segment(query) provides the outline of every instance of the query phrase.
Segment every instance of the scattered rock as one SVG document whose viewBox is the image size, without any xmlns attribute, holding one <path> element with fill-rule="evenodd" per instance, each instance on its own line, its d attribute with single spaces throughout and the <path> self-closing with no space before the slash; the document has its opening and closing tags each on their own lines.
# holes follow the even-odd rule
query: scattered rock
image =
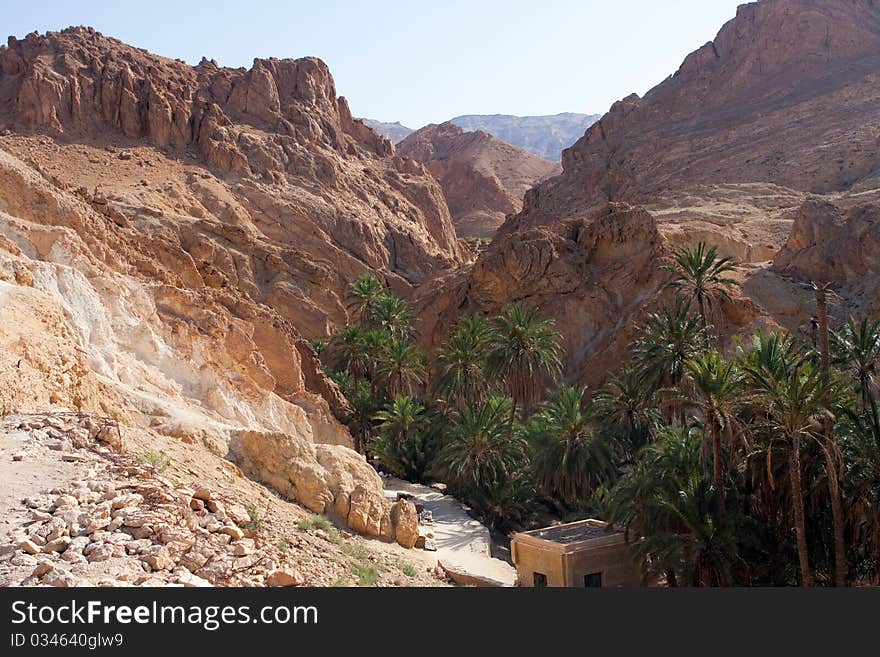
<svg viewBox="0 0 880 657">
<path fill-rule="evenodd" d="M 273 587 L 279 587 L 300 586 L 304 584 L 304 579 L 297 569 L 286 567 L 270 572 L 266 579 L 267 585 Z"/>
</svg>

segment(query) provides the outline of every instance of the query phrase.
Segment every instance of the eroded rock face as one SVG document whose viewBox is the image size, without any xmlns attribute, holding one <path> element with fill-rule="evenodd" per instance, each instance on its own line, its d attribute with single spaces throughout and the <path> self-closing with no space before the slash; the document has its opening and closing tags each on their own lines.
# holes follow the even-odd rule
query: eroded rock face
<svg viewBox="0 0 880 657">
<path fill-rule="evenodd" d="M 725 24 L 714 40 L 689 55 L 675 74 L 640 98 L 634 95 L 619 102 L 562 156 L 566 182 L 578 181 L 603 199 L 641 201 L 665 189 L 679 189 L 696 184 L 771 182 L 790 188 L 820 193 L 845 189 L 877 167 L 878 155 L 871 143 L 880 119 L 880 104 L 874 92 L 880 63 L 880 11 L 871 0 L 843 0 L 831 3 L 812 0 L 764 0 L 739 6 L 736 18 Z"/>
<path fill-rule="evenodd" d="M 0 301 L 5 317 L 2 327 L 0 411 L 41 410 L 53 403 L 108 414 L 222 455 L 233 430 L 283 432 L 303 441 L 351 446 L 351 437 L 337 419 L 346 416 L 347 404 L 335 385 L 326 378 L 308 340 L 325 336 L 348 317 L 341 297 L 352 279 L 370 270 L 401 293 L 458 263 L 461 253 L 439 184 L 419 164 L 394 156 L 392 145 L 352 118 L 344 98 L 338 98 L 328 69 L 319 59 L 256 60 L 251 70 L 223 69 L 207 59 L 195 67 L 144 52 L 84 27 L 31 36 L 0 46 Z"/>
<path fill-rule="evenodd" d="M 784 248 L 774 260 L 772 271 L 803 282 L 832 283 L 832 289 L 846 297 L 846 304 L 852 310 L 870 313 L 877 313 L 880 290 L 880 262 L 877 257 L 880 252 L 880 204 L 875 200 L 867 202 L 844 198 L 841 205 L 819 198 L 813 198 L 804 203 L 798 210 L 791 234 Z"/>
<path fill-rule="evenodd" d="M 252 69 L 226 69 L 204 59 L 196 68 L 139 50 L 87 28 L 71 28 L 59 33 L 31 34 L 0 49 L 0 124 L 14 132 L 38 130 L 57 138 L 60 143 L 11 141 L 2 147 L 39 166 L 67 158 L 66 166 L 50 173 L 61 185 L 101 189 L 101 211 L 121 224 L 130 225 L 131 214 L 148 208 L 164 229 L 159 235 L 174 243 L 156 251 L 161 256 L 167 249 L 184 250 L 189 256 L 162 263 L 189 287 L 238 288 L 285 313 L 309 338 L 323 335 L 346 317 L 339 297 L 352 278 L 371 268 L 402 291 L 457 263 L 462 254 L 439 186 L 422 167 L 393 156 L 393 145 L 353 118 L 344 98 L 338 98 L 330 72 L 320 59 L 255 60 Z M 86 154 L 90 176 L 70 162 L 81 149 L 67 147 L 71 142 L 96 147 L 99 152 Z M 148 157 L 134 146 L 153 146 Z M 176 167 L 187 162 L 204 166 Z"/>
<path fill-rule="evenodd" d="M 458 235 L 465 237 L 490 237 L 509 214 L 517 212 L 522 208 L 522 199 L 525 191 L 542 180 L 561 172 L 561 165 L 541 158 L 504 142 L 483 131 L 467 132 L 450 122 L 439 125 L 429 125 L 408 136 L 399 143 L 397 149 L 399 154 L 420 161 L 436 177 L 443 189 Z"/>
<path fill-rule="evenodd" d="M 583 219 L 526 229 L 497 236 L 489 250 L 478 259 L 470 276 L 460 277 L 447 283 L 443 297 L 448 305 L 441 307 L 427 295 L 423 300 L 432 310 L 425 313 L 423 330 L 433 341 L 439 341 L 452 319 L 463 312 L 497 313 L 508 303 L 515 300 L 538 306 L 541 314 L 555 319 L 565 349 L 564 370 L 567 379 L 596 383 L 618 365 L 621 353 L 633 336 L 636 320 L 649 308 L 667 277 L 660 267 L 666 254 L 664 241 L 651 214 L 642 209 L 622 204 L 609 204 Z M 429 324 L 429 317 L 438 317 L 436 324 Z"/>
<path fill-rule="evenodd" d="M 873 1 L 762 0 L 743 5 L 712 41 L 688 56 L 678 72 L 641 97 L 633 95 L 620 101 L 562 156 L 563 172 L 527 191 L 521 212 L 508 218 L 485 253 L 481 254 L 469 276 L 446 277 L 442 304 L 423 293 L 418 298 L 441 317 L 437 324 L 425 326 L 432 344 L 441 339 L 452 316 L 473 309 L 493 311 L 510 301 L 531 301 L 557 320 L 565 338 L 567 377 L 591 384 L 619 366 L 639 315 L 659 301 L 662 273 L 658 270 L 672 249 L 705 240 L 744 266 L 739 273 L 745 295 L 724 306 L 725 331 L 781 324 L 794 330 L 801 326 L 808 311 L 795 282 L 786 281 L 780 272 L 802 279 L 831 276 L 847 282 L 862 264 L 873 243 L 873 210 L 831 211 L 803 204 L 809 195 L 836 195 L 844 205 L 876 205 L 878 154 L 875 142 L 880 123 L 880 102 L 875 92 L 880 73 L 880 10 Z M 635 219 L 636 207 L 626 211 L 622 222 L 604 209 L 610 202 L 645 207 L 653 218 Z M 865 246 L 848 247 L 846 237 L 865 240 Z"/>
</svg>

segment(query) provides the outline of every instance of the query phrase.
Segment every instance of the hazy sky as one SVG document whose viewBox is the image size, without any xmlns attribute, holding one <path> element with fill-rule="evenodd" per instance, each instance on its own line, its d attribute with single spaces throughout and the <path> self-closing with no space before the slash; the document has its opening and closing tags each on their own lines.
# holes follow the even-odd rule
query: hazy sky
<svg viewBox="0 0 880 657">
<path fill-rule="evenodd" d="M 642 94 L 676 70 L 684 56 L 713 38 L 723 23 L 734 16 L 738 0 L 436 0 L 432 2 L 393 0 L 293 0 L 205 1 L 191 0 L 137 2 L 57 0 L 21 2 L 2 1 L 2 30 L 17 36 L 82 24 L 158 54 L 197 63 L 204 54 L 227 66 L 250 66 L 254 57 L 282 57 L 319 56 L 330 65 L 340 95 L 347 96 L 354 114 L 418 127 L 462 114 L 549 114 L 567 111 L 604 114 L 612 102 L 634 92 Z"/>
</svg>

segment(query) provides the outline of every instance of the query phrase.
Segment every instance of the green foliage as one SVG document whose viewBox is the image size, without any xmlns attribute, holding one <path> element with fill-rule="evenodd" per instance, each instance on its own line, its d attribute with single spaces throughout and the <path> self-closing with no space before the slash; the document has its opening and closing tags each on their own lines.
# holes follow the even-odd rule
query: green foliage
<svg viewBox="0 0 880 657">
<path fill-rule="evenodd" d="M 349 288 L 348 295 L 348 306 L 350 311 L 359 319 L 369 321 L 372 316 L 379 301 L 385 294 L 384 286 L 376 277 L 370 274 L 363 274 L 356 279 Z"/>
<path fill-rule="evenodd" d="M 727 585 L 733 583 L 731 567 L 737 563 L 736 552 L 728 525 L 719 524 L 713 512 L 715 507 L 714 493 L 709 482 L 702 474 L 699 435 L 689 429 L 662 428 L 659 432 L 657 440 L 644 449 L 634 471 L 626 475 L 614 489 L 606 503 L 606 511 L 608 519 L 636 532 L 643 539 L 635 543 L 635 551 L 646 559 L 647 575 L 653 578 L 665 577 L 670 584 L 701 585 Z"/>
<path fill-rule="evenodd" d="M 787 333 L 760 333 L 724 344 L 718 334 L 721 303 L 733 285 L 732 261 L 703 244 L 676 251 L 669 282 L 676 295 L 647 315 L 630 350 L 630 359 L 595 392 L 560 384 L 563 349 L 553 322 L 525 303 L 510 305 L 497 317 L 460 317 L 435 354 L 424 355 L 414 346 L 412 309 L 372 276 L 362 276 L 352 285 L 348 300 L 353 323 L 336 331 L 321 356 L 350 405 L 348 421 L 359 448 L 377 459 L 382 468 L 410 480 L 441 479 L 488 524 L 502 530 L 532 527 L 538 511 L 570 519 L 598 514 L 627 528 L 635 550 L 644 560 L 646 578 L 685 586 L 770 585 L 839 581 L 838 539 L 843 525 L 846 570 L 851 582 L 880 584 L 880 415 L 877 399 L 880 323 L 856 318 L 830 332 L 832 371 L 823 370 L 819 345 L 806 345 Z M 362 585 L 375 585 L 379 574 L 367 564 L 358 544 L 342 548 L 357 562 L 350 571 Z M 302 521 L 302 529 L 323 528 L 340 539 L 327 520 Z"/>
<path fill-rule="evenodd" d="M 362 560 L 369 558 L 369 550 L 362 544 L 354 542 L 346 542 L 342 548 L 344 553 L 353 558 Z"/>
<path fill-rule="evenodd" d="M 601 432 L 609 437 L 621 463 L 632 463 L 640 449 L 650 441 L 656 428 L 661 422 L 661 416 L 655 405 L 650 386 L 635 368 L 626 364 L 618 377 L 612 377 L 593 397 L 595 417 Z"/>
<path fill-rule="evenodd" d="M 709 248 L 701 241 L 695 248 L 682 247 L 674 253 L 675 265 L 669 269 L 673 275 L 670 285 L 680 291 L 689 302 L 697 301 L 702 326 L 706 331 L 705 339 L 708 340 L 710 325 L 708 314 L 718 301 L 729 298 L 728 288 L 736 284 L 735 280 L 727 276 L 735 267 L 731 258 L 718 256 L 716 245 Z"/>
<path fill-rule="evenodd" d="M 240 527 L 247 531 L 258 533 L 262 530 L 262 524 L 259 510 L 255 504 L 247 502 L 245 506 L 249 517 L 249 521 Z"/>
<path fill-rule="evenodd" d="M 437 352 L 436 358 L 438 374 L 434 382 L 435 393 L 453 406 L 459 409 L 468 404 L 473 405 L 482 403 L 489 391 L 490 385 L 486 369 L 491 337 L 490 326 L 484 318 L 478 315 L 472 315 L 459 320 L 450 335 Z"/>
<path fill-rule="evenodd" d="M 487 374 L 501 383 L 512 400 L 514 413 L 519 405 L 533 403 L 538 397 L 546 377 L 557 375 L 561 372 L 561 358 L 560 336 L 553 320 L 540 318 L 535 307 L 521 304 L 512 304 L 506 308 L 504 313 L 493 320 L 490 336 L 489 351 L 487 357 Z"/>
<path fill-rule="evenodd" d="M 387 394 L 393 397 L 400 394 L 412 394 L 414 385 L 423 383 L 426 375 L 424 357 L 422 353 L 402 339 L 392 338 L 379 358 L 377 373 L 385 383 Z"/>
<path fill-rule="evenodd" d="M 141 459 L 143 463 L 152 467 L 156 473 L 161 474 L 165 472 L 171 465 L 171 459 L 163 451 L 156 452 L 147 450 L 142 454 Z"/>
<path fill-rule="evenodd" d="M 416 576 L 417 572 L 416 567 L 412 563 L 406 562 L 398 562 L 398 567 L 403 574 L 411 578 Z"/>
<path fill-rule="evenodd" d="M 303 531 L 320 530 L 327 532 L 335 531 L 335 528 L 330 520 L 323 516 L 315 514 L 303 519 L 298 522 L 298 528 Z"/>
<path fill-rule="evenodd" d="M 493 395 L 476 408 L 467 407 L 453 416 L 449 432 L 437 458 L 438 466 L 445 479 L 462 498 L 481 512 L 490 523 L 498 527 L 528 516 L 534 492 L 531 480 L 526 476 L 527 460 L 527 444 L 520 431 L 509 432 L 507 426 L 513 404 L 509 398 Z"/>
<path fill-rule="evenodd" d="M 393 339 L 405 341 L 412 337 L 412 312 L 407 302 L 400 298 L 392 295 L 387 294 L 378 298 L 371 310 L 371 320 L 373 325 L 388 335 Z"/>
<path fill-rule="evenodd" d="M 633 358 L 640 376 L 650 388 L 652 393 L 659 391 L 668 393 L 682 382 L 687 361 L 700 353 L 705 342 L 705 332 L 698 317 L 690 315 L 690 305 L 683 297 L 676 295 L 672 305 L 662 307 L 657 311 L 649 315 L 642 329 L 641 334 L 633 346 Z M 676 409 L 675 404 L 666 404 L 669 408 Z"/>
<path fill-rule="evenodd" d="M 365 587 L 371 587 L 376 585 L 379 578 L 379 574 L 375 567 L 362 563 L 355 563 L 350 566 L 351 573 L 358 579 L 358 586 Z"/>
<path fill-rule="evenodd" d="M 549 400 L 540 405 L 538 413 L 533 417 L 527 428 L 537 487 L 563 507 L 576 508 L 587 503 L 596 488 L 613 482 L 615 478 L 615 467 L 612 448 L 595 430 L 595 425 L 584 403 L 585 391 L 583 387 L 562 386 Z"/>
</svg>

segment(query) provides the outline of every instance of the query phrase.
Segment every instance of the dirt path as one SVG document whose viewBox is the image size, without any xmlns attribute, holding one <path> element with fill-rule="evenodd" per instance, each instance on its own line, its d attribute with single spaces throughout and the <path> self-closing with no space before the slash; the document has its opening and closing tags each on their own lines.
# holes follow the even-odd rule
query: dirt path
<svg viewBox="0 0 880 657">
<path fill-rule="evenodd" d="M 478 521 L 470 517 L 459 502 L 452 497 L 429 487 L 389 477 L 385 481 L 386 495 L 393 498 L 400 492 L 411 494 L 433 514 L 433 525 L 424 525 L 424 529 L 433 533 L 437 552 L 414 550 L 413 555 L 422 557 L 427 561 L 440 562 L 449 569 L 503 586 L 514 586 L 516 577 L 516 571 L 509 563 L 491 556 L 492 540 L 489 530 Z"/>
</svg>

